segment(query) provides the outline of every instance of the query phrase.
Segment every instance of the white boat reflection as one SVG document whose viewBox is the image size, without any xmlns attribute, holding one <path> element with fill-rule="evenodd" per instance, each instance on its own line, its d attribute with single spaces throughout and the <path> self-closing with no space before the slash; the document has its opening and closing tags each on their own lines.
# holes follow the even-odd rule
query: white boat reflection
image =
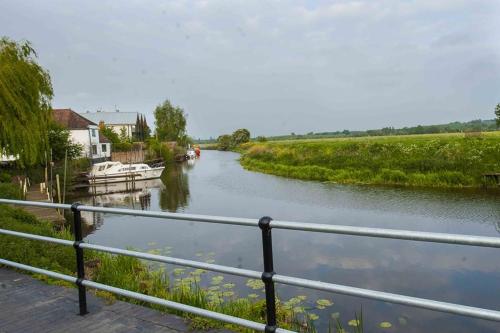
<svg viewBox="0 0 500 333">
<path fill-rule="evenodd" d="M 81 203 L 95 206 L 114 207 L 119 207 L 144 210 L 149 209 L 151 202 L 151 189 L 163 187 L 163 182 L 159 179 L 152 179 L 132 182 L 112 183 L 92 185 L 88 189 L 90 196 L 82 199 Z M 95 212 L 86 212 L 82 211 L 82 217 L 87 224 L 92 225 L 92 229 L 99 228 L 103 222 L 103 214 Z"/>
</svg>

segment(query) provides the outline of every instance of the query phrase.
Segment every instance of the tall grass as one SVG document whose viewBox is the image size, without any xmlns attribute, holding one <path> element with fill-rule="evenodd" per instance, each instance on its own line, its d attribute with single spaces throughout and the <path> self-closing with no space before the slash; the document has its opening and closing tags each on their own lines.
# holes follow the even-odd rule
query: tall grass
<svg viewBox="0 0 500 333">
<path fill-rule="evenodd" d="M 329 181 L 338 183 L 379 184 L 443 187 L 467 187 L 484 185 L 483 173 L 500 172 L 500 136 L 498 132 L 486 136 L 469 137 L 454 135 L 428 135 L 404 137 L 400 136 L 348 139 L 309 140 L 288 142 L 250 143 L 242 146 L 243 152 L 241 163 L 246 169 L 287 177 L 309 180 Z"/>
</svg>

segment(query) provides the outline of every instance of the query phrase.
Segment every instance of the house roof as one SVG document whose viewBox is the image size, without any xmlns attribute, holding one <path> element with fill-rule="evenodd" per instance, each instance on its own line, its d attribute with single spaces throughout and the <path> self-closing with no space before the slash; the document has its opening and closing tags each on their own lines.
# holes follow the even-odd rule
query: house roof
<svg viewBox="0 0 500 333">
<path fill-rule="evenodd" d="M 135 126 L 137 118 L 139 114 L 138 112 L 124 112 L 117 111 L 113 112 L 89 112 L 81 113 L 80 115 L 93 122 L 98 124 L 102 121 L 106 125 L 131 125 Z"/>
<path fill-rule="evenodd" d="M 97 126 L 97 124 L 83 117 L 79 114 L 72 110 L 68 108 L 69 109 L 53 109 L 53 118 L 56 122 L 65 127 L 69 129 L 87 129 L 89 125 L 92 126 Z"/>
</svg>

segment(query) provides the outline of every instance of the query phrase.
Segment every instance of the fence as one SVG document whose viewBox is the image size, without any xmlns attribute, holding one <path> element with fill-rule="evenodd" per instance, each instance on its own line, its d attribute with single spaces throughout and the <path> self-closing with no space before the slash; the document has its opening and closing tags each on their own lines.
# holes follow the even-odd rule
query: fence
<svg viewBox="0 0 500 333">
<path fill-rule="evenodd" d="M 77 268 L 77 277 L 70 276 L 6 260 L 0 259 L 1 264 L 74 283 L 78 286 L 80 315 L 87 314 L 86 297 L 86 287 L 107 291 L 116 294 L 209 318 L 243 326 L 257 331 L 286 333 L 291 331 L 280 328 L 276 320 L 276 299 L 274 285 L 278 283 L 388 302 L 488 320 L 500 322 L 500 311 L 432 300 L 361 288 L 281 275 L 274 272 L 273 261 L 272 229 L 281 229 L 371 237 L 430 242 L 470 246 L 500 248 L 500 238 L 479 236 L 374 228 L 281 221 L 276 221 L 268 217 L 254 219 L 158 212 L 88 206 L 76 203 L 72 205 L 0 199 L 0 203 L 27 206 L 49 207 L 63 209 L 72 209 L 75 234 L 75 241 L 66 240 L 0 229 L 1 234 L 54 243 L 75 248 Z M 252 227 L 259 227 L 261 232 L 264 268 L 262 272 L 139 252 L 104 246 L 91 244 L 82 241 L 81 224 L 81 211 L 127 215 L 208 223 L 212 223 Z M 186 305 L 98 283 L 85 279 L 83 249 L 89 249 L 164 263 L 190 267 L 262 280 L 265 285 L 266 307 L 266 324 L 254 322 L 244 319 Z"/>
<path fill-rule="evenodd" d="M 114 152 L 114 150 L 111 154 L 111 160 L 114 161 L 118 161 L 124 163 L 143 163 L 145 159 L 145 151 L 141 149 L 136 150 L 127 151 L 119 152 Z"/>
</svg>

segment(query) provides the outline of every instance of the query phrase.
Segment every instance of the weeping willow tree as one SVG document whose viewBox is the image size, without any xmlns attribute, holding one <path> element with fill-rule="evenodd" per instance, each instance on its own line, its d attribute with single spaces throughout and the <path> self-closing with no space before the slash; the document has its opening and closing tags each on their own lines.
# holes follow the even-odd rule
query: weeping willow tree
<svg viewBox="0 0 500 333">
<path fill-rule="evenodd" d="M 48 127 L 51 116 L 51 107 L 50 103 L 53 95 L 53 91 L 49 74 L 36 61 L 37 54 L 29 42 L 16 42 L 4 37 L 0 39 L 0 149 L 8 154 L 18 156 L 21 165 L 31 165 L 44 160 L 48 139 Z"/>
</svg>

